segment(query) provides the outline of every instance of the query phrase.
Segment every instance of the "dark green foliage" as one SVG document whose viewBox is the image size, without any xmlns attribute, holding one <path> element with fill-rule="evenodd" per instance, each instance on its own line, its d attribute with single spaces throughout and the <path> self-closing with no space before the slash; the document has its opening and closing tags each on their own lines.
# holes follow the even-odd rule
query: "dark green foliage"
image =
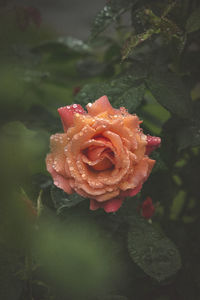
<svg viewBox="0 0 200 300">
<path fill-rule="evenodd" d="M 128 247 L 130 255 L 134 262 L 140 266 L 144 271 L 147 274 L 158 281 L 163 281 L 175 274 L 181 267 L 181 260 L 180 255 L 176 247 L 173 242 L 166 237 L 157 229 L 151 224 L 150 224 L 145 220 L 136 216 L 130 219 L 130 227 L 128 235 Z"/>
<path fill-rule="evenodd" d="M 107 95 L 109 99 L 115 107 L 125 106 L 132 114 L 136 109 L 142 102 L 145 91 L 145 85 L 143 84 L 137 85 L 137 76 L 136 78 L 130 74 L 113 80 L 112 81 L 100 84 L 94 84 L 86 85 L 80 92 L 76 98 L 76 102 L 83 104 L 86 104 L 93 101 L 93 99 L 97 99 L 103 95 Z"/>
<path fill-rule="evenodd" d="M 186 24 L 186 29 L 187 33 L 191 33 L 200 29 L 200 7 L 192 13 L 189 17 Z"/>
<path fill-rule="evenodd" d="M 84 200 L 84 199 L 80 197 L 80 196 L 76 194 L 68 195 L 63 191 L 61 189 L 57 188 L 54 186 L 52 186 L 51 191 L 51 197 L 54 205 L 56 209 L 57 214 L 59 215 L 62 211 L 63 209 L 68 208 L 69 208 L 76 205 L 82 201 Z"/>
<path fill-rule="evenodd" d="M 9 248 L 5 248 L 5 247 L 1 242 L 0 247 L 0 297 L 1 299 L 10 300 L 19 300 L 22 292 L 23 286 L 23 282 L 20 280 L 19 275 L 17 277 L 17 272 L 19 272 L 19 268 L 21 267 L 19 263 L 19 258 L 13 250 L 12 252 Z"/>
<path fill-rule="evenodd" d="M 146 81 L 149 88 L 155 98 L 159 103 L 173 114 L 177 115 L 181 118 L 190 118 L 191 112 L 191 106 L 190 93 L 189 89 L 185 86 L 180 77 L 170 72 L 159 72 L 159 70 L 155 70 L 149 77 Z"/>
<path fill-rule="evenodd" d="M 138 2 L 138 0 L 108 0 L 107 5 L 99 12 L 94 21 L 92 25 L 91 37 L 93 38 L 106 29 L 106 27 L 110 25 L 113 22 L 117 21 L 117 18 L 126 11 L 131 8 L 132 5 Z"/>
</svg>

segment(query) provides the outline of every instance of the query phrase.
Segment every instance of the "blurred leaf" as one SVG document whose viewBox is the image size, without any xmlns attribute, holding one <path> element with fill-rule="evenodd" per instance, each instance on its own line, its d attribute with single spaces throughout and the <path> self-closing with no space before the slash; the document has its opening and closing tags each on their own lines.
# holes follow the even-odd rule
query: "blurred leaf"
<svg viewBox="0 0 200 300">
<path fill-rule="evenodd" d="M 153 151 L 151 155 L 150 155 L 152 159 L 154 159 L 156 162 L 152 172 L 154 173 L 158 171 L 164 171 L 168 170 L 166 163 L 164 162 L 159 152 L 157 151 Z"/>
<path fill-rule="evenodd" d="M 192 120 L 192 122 L 190 122 L 179 127 L 176 132 L 177 136 L 177 140 L 178 150 L 180 151 L 189 147 L 195 147 L 200 145 L 200 121 L 198 120 Z"/>
<path fill-rule="evenodd" d="M 12 251 L 1 244 L 0 245 L 0 299 L 5 300 L 16 300 L 20 299 L 20 296 L 23 288 L 22 283 L 16 275 L 17 269 L 18 266 L 19 268 L 19 259 L 16 254 L 12 252 Z"/>
<path fill-rule="evenodd" d="M 174 275 L 181 267 L 181 260 L 180 255 L 176 247 L 173 242 L 166 237 L 151 224 L 150 224 L 145 220 L 138 216 L 135 216 L 130 219 L 130 229 L 128 235 L 128 247 L 130 255 L 133 260 L 137 265 L 141 267 L 146 274 L 160 282 Z"/>
<path fill-rule="evenodd" d="M 106 29 L 111 23 L 116 21 L 118 17 L 126 11 L 131 8 L 131 6 L 138 2 L 138 0 L 108 0 L 106 5 L 97 15 L 92 25 L 91 36 L 93 38 L 94 38 L 100 33 Z"/>
<path fill-rule="evenodd" d="M 107 67 L 105 63 L 101 63 L 96 60 L 92 58 L 86 58 L 88 59 L 80 60 L 78 61 L 76 65 L 76 66 L 79 76 L 84 77 L 91 77 L 101 75 L 105 72 L 106 68 Z"/>
<path fill-rule="evenodd" d="M 73 37 L 61 37 L 57 39 L 58 43 L 62 44 L 68 47 L 68 48 L 80 53 L 89 53 L 91 50 L 90 46 L 88 44 L 81 40 Z"/>
<path fill-rule="evenodd" d="M 195 147 L 200 145 L 200 121 L 199 117 L 200 111 L 200 101 L 195 101 L 197 102 L 194 102 L 192 107 L 193 109 L 193 113 L 190 119 L 183 122 L 178 126 L 175 133 L 177 146 L 179 151 L 180 151 L 189 147 Z"/>
<path fill-rule="evenodd" d="M 70 51 L 71 54 L 75 53 L 78 54 L 87 54 L 91 53 L 92 50 L 88 44 L 81 40 L 76 38 L 70 37 L 58 37 L 57 39 L 46 41 L 41 43 L 32 49 L 34 53 L 35 52 L 55 52 L 59 51 L 68 53 Z M 66 56 L 66 58 L 68 58 L 69 59 L 70 58 Z"/>
<path fill-rule="evenodd" d="M 51 191 L 51 195 L 54 205 L 57 210 L 57 214 L 60 214 L 63 209 L 72 207 L 84 200 L 85 199 L 75 193 L 70 195 L 66 194 L 63 190 L 60 189 L 55 186 L 52 186 Z"/>
<path fill-rule="evenodd" d="M 200 7 L 194 11 L 189 17 L 186 24 L 186 29 L 187 33 L 191 33 L 200 29 Z"/>
<path fill-rule="evenodd" d="M 28 129 L 22 122 L 17 121 L 7 123 L 2 127 L 1 132 L 1 142 L 2 156 L 3 160 L 2 163 L 6 166 L 5 170 L 5 174 L 10 172 L 13 174 L 18 174 L 19 178 L 21 173 L 29 174 L 29 172 L 34 173 L 34 172 L 44 170 L 44 161 L 48 148 L 49 139 L 49 135 L 43 130 L 35 131 Z"/>
<path fill-rule="evenodd" d="M 37 233 L 33 245 L 37 255 L 38 262 L 43 265 L 43 270 L 46 280 L 51 280 L 52 287 L 56 287 L 63 292 L 67 299 L 94 299 L 86 296 L 94 293 L 107 292 L 108 286 L 110 289 L 111 279 L 115 279 L 116 273 L 115 257 L 113 257 L 113 250 L 108 240 L 100 237 L 99 232 L 94 221 L 89 224 L 85 218 L 82 222 L 78 220 L 73 221 L 66 225 L 60 223 L 54 218 L 49 216 L 45 223 L 41 221 L 40 225 L 40 229 Z"/>
<path fill-rule="evenodd" d="M 158 102 L 164 107 L 172 113 L 177 115 L 182 118 L 189 118 L 191 111 L 190 92 L 187 88 L 183 83 L 179 77 L 172 73 L 168 72 L 161 72 L 158 70 L 153 72 L 155 73 L 151 73 L 149 77 L 146 81 L 150 91 Z"/>
</svg>

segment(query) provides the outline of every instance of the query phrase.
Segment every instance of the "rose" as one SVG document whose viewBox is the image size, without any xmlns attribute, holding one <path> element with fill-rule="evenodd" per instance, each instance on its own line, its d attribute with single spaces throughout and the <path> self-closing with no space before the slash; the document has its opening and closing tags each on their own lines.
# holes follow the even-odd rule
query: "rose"
<svg viewBox="0 0 200 300">
<path fill-rule="evenodd" d="M 58 109 L 64 128 L 64 133 L 56 134 L 50 137 L 51 153 L 47 155 L 46 161 L 47 169 L 53 177 L 54 184 L 69 194 L 75 192 L 82 196 L 90 199 L 90 209 L 95 210 L 101 206 L 107 212 L 113 212 L 119 209 L 126 196 L 135 196 L 141 189 L 143 184 L 148 177 L 154 165 L 155 161 L 148 157 L 151 151 L 160 145 L 160 138 L 147 136 L 145 135 L 140 127 L 141 122 L 137 116 L 129 114 L 127 110 L 123 107 L 119 109 L 114 109 L 109 102 L 107 97 L 103 96 L 92 104 L 90 102 L 87 106 L 88 113 L 79 105 L 75 104 Z"/>
</svg>

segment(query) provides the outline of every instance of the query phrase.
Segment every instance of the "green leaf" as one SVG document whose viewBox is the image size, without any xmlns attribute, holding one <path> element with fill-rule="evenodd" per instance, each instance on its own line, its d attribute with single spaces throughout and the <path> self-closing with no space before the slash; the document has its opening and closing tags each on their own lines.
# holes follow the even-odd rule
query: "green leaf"
<svg viewBox="0 0 200 300">
<path fill-rule="evenodd" d="M 182 118 L 186 118 L 190 117 L 191 109 L 190 92 L 178 76 L 174 74 L 167 71 L 162 73 L 158 71 L 159 72 L 155 72 L 150 74 L 149 78 L 146 81 L 148 87 L 151 92 L 157 101 L 164 107 L 173 114 L 175 114 Z"/>
<path fill-rule="evenodd" d="M 189 17 L 186 24 L 186 29 L 187 33 L 191 33 L 200 29 L 200 7 L 192 13 Z"/>
<path fill-rule="evenodd" d="M 51 191 L 51 197 L 53 201 L 55 207 L 57 211 L 57 215 L 61 213 L 63 209 L 73 207 L 85 199 L 75 193 L 70 195 L 66 194 L 63 190 L 60 189 L 55 186 L 52 186 Z"/>
<path fill-rule="evenodd" d="M 118 17 L 130 8 L 131 8 L 131 6 L 137 2 L 139 1 L 137 0 L 109 0 L 107 4 L 97 15 L 92 25 L 91 36 L 91 38 L 95 38 L 98 34 L 105 30 L 111 23 L 116 21 Z"/>
<path fill-rule="evenodd" d="M 141 267 L 146 274 L 160 282 L 163 281 L 172 276 L 181 268 L 181 260 L 180 255 L 178 250 L 172 241 L 165 236 L 151 224 L 150 224 L 144 219 L 138 216 L 135 216 L 130 219 L 130 229 L 128 235 L 128 247 L 130 255 L 134 262 L 140 267 Z"/>
<path fill-rule="evenodd" d="M 92 102 L 104 95 L 107 95 L 112 105 L 117 108 L 124 106 L 132 114 L 141 103 L 146 89 L 144 85 L 140 81 L 138 84 L 137 79 L 142 75 L 140 74 L 137 78 L 137 73 L 128 75 L 120 77 L 108 82 L 97 84 L 89 84 L 84 87 L 76 97 L 76 102 L 87 105 L 87 103 Z"/>
<path fill-rule="evenodd" d="M 130 56 L 133 52 L 134 49 L 139 45 L 145 41 L 151 38 L 153 34 L 157 34 L 161 31 L 158 29 L 150 29 L 145 32 L 137 35 L 133 35 L 129 37 L 126 41 L 124 46 L 122 50 L 122 60 L 124 60 Z"/>
</svg>

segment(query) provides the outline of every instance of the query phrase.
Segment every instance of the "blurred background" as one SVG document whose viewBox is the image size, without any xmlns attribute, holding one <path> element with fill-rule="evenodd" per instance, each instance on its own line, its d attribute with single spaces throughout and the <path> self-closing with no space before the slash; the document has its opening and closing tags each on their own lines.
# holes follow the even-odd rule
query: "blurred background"
<svg viewBox="0 0 200 300">
<path fill-rule="evenodd" d="M 65 34 L 71 36 L 82 39 L 87 39 L 89 35 L 90 28 L 91 22 L 95 16 L 98 11 L 103 7 L 107 0 L 83 0 L 85 1 L 77 0 L 42 0 L 5 0 L 1 0 L 0 3 L 1 6 L 7 3 L 9 5 L 19 5 L 32 6 L 37 8 L 40 12 L 42 16 L 42 24 L 47 25 L 59 34 L 61 35 Z"/>
</svg>

